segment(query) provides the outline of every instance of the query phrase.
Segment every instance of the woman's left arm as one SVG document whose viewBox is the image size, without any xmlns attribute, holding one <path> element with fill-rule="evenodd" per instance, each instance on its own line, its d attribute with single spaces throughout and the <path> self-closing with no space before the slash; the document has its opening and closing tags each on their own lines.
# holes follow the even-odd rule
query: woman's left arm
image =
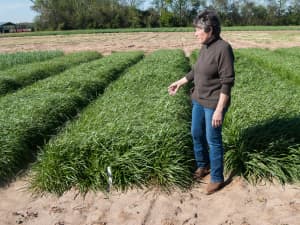
<svg viewBox="0 0 300 225">
<path fill-rule="evenodd" d="M 235 75 L 234 68 L 234 58 L 233 51 L 230 45 L 228 44 L 221 49 L 218 60 L 218 70 L 220 78 L 221 87 L 219 100 L 217 106 L 213 115 L 212 124 L 213 127 L 218 127 L 222 125 L 223 119 L 223 110 L 227 107 L 230 97 L 231 93 L 231 89 L 234 84 L 234 79 Z"/>
<path fill-rule="evenodd" d="M 220 93 L 220 97 L 216 108 L 213 115 L 212 122 L 212 126 L 216 128 L 217 127 L 221 126 L 223 121 L 223 111 L 225 107 L 226 107 L 229 100 L 229 96 L 223 93 Z"/>
</svg>

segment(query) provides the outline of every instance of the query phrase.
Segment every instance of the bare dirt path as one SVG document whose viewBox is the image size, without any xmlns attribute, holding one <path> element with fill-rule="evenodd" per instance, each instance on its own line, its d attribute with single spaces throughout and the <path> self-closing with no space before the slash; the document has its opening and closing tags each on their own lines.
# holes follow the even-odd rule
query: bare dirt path
<svg viewBox="0 0 300 225">
<path fill-rule="evenodd" d="M 157 32 L 142 32 L 140 33 L 116 33 L 94 34 L 65 35 L 49 36 L 17 37 L 0 38 L 0 52 L 10 52 L 36 50 L 53 50 L 57 49 L 62 50 L 67 53 L 82 50 L 94 50 L 103 53 L 104 55 L 109 54 L 113 51 L 143 50 L 147 53 L 161 48 L 170 49 L 179 48 L 184 50 L 188 56 L 192 50 L 199 48 L 199 44 L 195 38 L 193 32 L 165 32 L 161 33 Z M 300 31 L 228 31 L 226 32 L 222 32 L 222 37 L 230 43 L 235 48 L 245 48 L 249 47 L 268 48 L 272 49 L 276 48 L 285 47 L 300 46 Z"/>
</svg>

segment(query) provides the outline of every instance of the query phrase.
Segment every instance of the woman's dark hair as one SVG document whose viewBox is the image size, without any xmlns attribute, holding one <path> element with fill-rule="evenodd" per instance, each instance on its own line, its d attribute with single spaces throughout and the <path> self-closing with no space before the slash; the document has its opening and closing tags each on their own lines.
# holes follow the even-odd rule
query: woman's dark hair
<svg viewBox="0 0 300 225">
<path fill-rule="evenodd" d="M 204 32 L 208 33 L 212 28 L 212 35 L 216 36 L 214 37 L 219 37 L 220 35 L 221 30 L 221 26 L 219 18 L 216 12 L 212 10 L 204 10 L 203 12 L 199 13 L 196 17 L 193 22 L 193 24 L 195 27 L 199 27 L 204 29 Z"/>
</svg>

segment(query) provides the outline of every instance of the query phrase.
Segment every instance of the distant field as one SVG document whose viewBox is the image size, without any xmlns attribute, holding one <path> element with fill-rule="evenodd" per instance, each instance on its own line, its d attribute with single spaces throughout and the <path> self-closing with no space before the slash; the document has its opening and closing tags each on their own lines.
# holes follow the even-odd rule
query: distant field
<svg viewBox="0 0 300 225">
<path fill-rule="evenodd" d="M 195 49 L 200 48 L 200 43 L 195 37 L 193 32 L 124 32 L 122 33 L 101 33 L 79 34 L 60 35 L 13 37 L 4 37 L 0 38 L 0 52 L 5 53 L 9 53 L 22 51 L 51 50 L 59 50 L 65 53 L 90 50 L 99 52 L 105 56 L 117 51 L 127 51 L 142 50 L 147 54 L 160 49 L 183 49 L 187 57 Z M 234 49 L 245 48 L 266 48 L 270 49 L 294 47 L 295 46 L 300 46 L 300 30 L 272 30 L 268 31 L 221 31 L 221 37 L 230 43 Z"/>
<path fill-rule="evenodd" d="M 44 31 L 24 33 L 1 34 L 0 37 L 10 37 L 31 36 L 35 36 L 56 35 L 60 35 L 83 34 L 106 33 L 117 33 L 140 32 L 190 32 L 194 31 L 193 27 L 171 27 L 167 28 L 133 28 L 111 29 L 90 29 L 80 30 L 58 31 Z M 300 30 L 300 26 L 233 26 L 231 27 L 222 27 L 223 32 L 224 31 L 268 31 L 289 30 Z"/>
</svg>

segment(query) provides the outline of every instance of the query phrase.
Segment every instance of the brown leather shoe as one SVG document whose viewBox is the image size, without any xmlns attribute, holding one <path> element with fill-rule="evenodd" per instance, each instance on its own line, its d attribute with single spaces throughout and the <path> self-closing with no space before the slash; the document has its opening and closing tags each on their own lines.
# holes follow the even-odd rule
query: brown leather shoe
<svg viewBox="0 0 300 225">
<path fill-rule="evenodd" d="M 203 178 L 210 173 L 210 169 L 207 167 L 203 168 L 197 168 L 197 169 L 194 173 L 194 179 L 201 179 Z"/>
<path fill-rule="evenodd" d="M 207 186 L 207 193 L 205 194 L 209 195 L 214 193 L 219 190 L 224 186 L 224 182 L 217 182 L 213 183 L 209 183 Z"/>
</svg>

